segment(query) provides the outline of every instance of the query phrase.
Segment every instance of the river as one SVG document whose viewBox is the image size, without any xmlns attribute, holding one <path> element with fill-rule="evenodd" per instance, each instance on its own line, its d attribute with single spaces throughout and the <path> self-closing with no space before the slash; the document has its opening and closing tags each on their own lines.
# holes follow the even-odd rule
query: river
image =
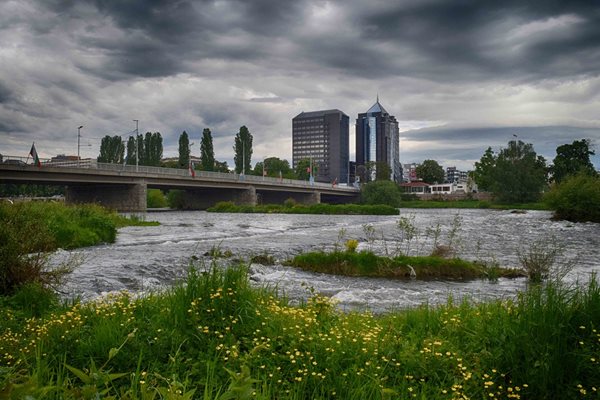
<svg viewBox="0 0 600 400">
<path fill-rule="evenodd" d="M 431 251 L 435 236 L 432 232 L 439 225 L 438 244 L 452 244 L 460 257 L 473 260 L 495 261 L 505 267 L 519 267 L 518 252 L 527 250 L 532 243 L 556 243 L 564 248 L 564 260 L 575 262 L 575 267 L 564 279 L 570 282 L 586 282 L 593 271 L 600 272 L 600 224 L 551 221 L 549 211 L 529 211 L 521 214 L 495 210 L 417 209 L 402 209 L 400 216 L 340 216 L 261 214 L 221 214 L 191 211 L 184 212 L 172 211 L 147 213 L 145 219 L 159 221 L 162 225 L 154 227 L 128 227 L 120 229 L 115 243 L 70 251 L 59 251 L 51 258 L 54 264 L 74 257 L 80 263 L 61 290 L 65 296 L 91 299 L 109 292 L 125 290 L 139 292 L 164 288 L 184 276 L 193 257 L 208 266 L 211 258 L 203 255 L 213 248 L 232 252 L 235 256 L 246 260 L 253 255 L 269 253 L 279 262 L 271 266 L 251 264 L 251 280 L 257 284 L 276 287 L 293 300 L 307 298 L 310 288 L 337 300 L 341 309 L 348 310 L 367 308 L 377 312 L 393 309 L 410 307 L 427 302 L 433 304 L 444 302 L 451 296 L 455 299 L 466 297 L 477 301 L 495 298 L 511 297 L 526 287 L 526 279 L 501 279 L 494 283 L 482 280 L 466 282 L 446 281 L 410 281 L 345 277 L 311 273 L 283 266 L 280 262 L 298 253 L 310 250 L 331 249 L 349 239 L 359 239 L 359 250 L 369 248 L 383 254 L 401 250 L 423 255 Z M 416 238 L 402 241 L 403 230 L 398 227 L 398 220 L 402 217 L 416 228 Z"/>
</svg>

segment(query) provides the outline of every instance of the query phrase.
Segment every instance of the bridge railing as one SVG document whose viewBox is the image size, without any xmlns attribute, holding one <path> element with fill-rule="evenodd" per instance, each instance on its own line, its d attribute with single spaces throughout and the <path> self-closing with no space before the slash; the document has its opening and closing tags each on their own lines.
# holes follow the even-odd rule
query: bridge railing
<svg viewBox="0 0 600 400">
<path fill-rule="evenodd" d="M 141 166 L 98 162 L 93 159 L 71 160 L 40 159 L 41 167 L 93 169 L 97 170 L 123 172 L 148 175 L 190 177 L 188 178 L 193 179 L 191 172 L 187 169 L 169 168 L 149 166 Z M 195 177 L 199 177 L 221 181 L 257 183 L 267 183 L 277 185 L 282 185 L 302 187 L 332 188 L 333 184 L 318 182 L 312 182 L 282 178 L 267 177 L 251 175 L 195 170 L 194 173 Z M 0 163 L 24 167 L 33 167 L 33 160 L 29 157 L 2 156 Z M 353 187 L 336 186 L 337 189 L 352 191 L 358 190 Z"/>
</svg>

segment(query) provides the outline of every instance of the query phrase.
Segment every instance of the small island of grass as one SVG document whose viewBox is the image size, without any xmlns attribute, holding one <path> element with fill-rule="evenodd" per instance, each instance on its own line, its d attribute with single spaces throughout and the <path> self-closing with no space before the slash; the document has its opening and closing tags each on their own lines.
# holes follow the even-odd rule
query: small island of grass
<svg viewBox="0 0 600 400">
<path fill-rule="evenodd" d="M 398 215 L 398 210 L 394 207 L 387 205 L 349 204 L 327 204 L 323 203 L 306 205 L 297 203 L 289 200 L 282 204 L 269 204 L 252 206 L 246 205 L 237 205 L 229 201 L 216 203 L 216 205 L 207 209 L 208 212 L 225 213 L 267 213 L 290 214 L 316 214 L 339 215 Z"/>
<path fill-rule="evenodd" d="M 379 256 L 370 251 L 353 252 L 345 251 L 336 251 L 332 252 L 311 252 L 297 255 L 286 264 L 305 270 L 316 272 L 349 276 L 361 276 L 406 279 L 414 278 L 419 279 L 448 279 L 452 280 L 487 279 L 495 279 L 499 277 L 507 277 L 514 278 L 527 276 L 522 270 L 497 267 L 489 267 L 481 263 L 464 260 L 457 258 L 445 258 L 437 256 L 408 256 L 402 255 L 394 257 Z"/>
</svg>

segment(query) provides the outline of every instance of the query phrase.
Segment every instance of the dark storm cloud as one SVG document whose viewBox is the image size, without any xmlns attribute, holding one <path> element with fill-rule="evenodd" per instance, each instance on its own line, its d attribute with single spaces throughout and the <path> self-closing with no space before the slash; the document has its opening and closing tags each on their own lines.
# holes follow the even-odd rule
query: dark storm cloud
<svg viewBox="0 0 600 400">
<path fill-rule="evenodd" d="M 552 75 L 598 74 L 600 67 L 600 9 L 597 3 L 592 1 L 573 2 L 523 1 L 508 2 L 478 1 L 424 1 L 409 3 L 401 3 L 391 7 L 366 8 L 355 13 L 355 26 L 363 27 L 365 42 L 385 41 L 405 46 L 413 52 L 418 62 L 410 63 L 404 70 L 388 71 L 389 73 L 412 74 L 432 79 L 447 80 L 449 71 L 458 78 L 489 77 L 506 77 L 527 74 L 536 77 Z M 522 37 L 516 36 L 512 42 L 503 41 L 511 30 L 527 29 L 527 23 L 550 24 L 557 19 L 566 16 L 576 21 L 577 29 L 560 33 L 561 26 L 546 29 L 537 37 L 524 33 Z"/>
<path fill-rule="evenodd" d="M 10 89 L 4 84 L 0 81 L 0 104 L 12 102 L 14 101 L 14 92 Z"/>
<path fill-rule="evenodd" d="M 435 80 L 462 79 L 501 79 L 518 75 L 522 79 L 534 79 L 557 75 L 597 74 L 600 69 L 600 10 L 591 2 L 523 2 L 421 1 L 393 3 L 332 2 L 339 19 L 325 22 L 322 27 L 308 27 L 311 17 L 311 7 L 326 7 L 328 2 L 280 1 L 180 1 L 154 0 L 148 1 L 88 0 L 83 2 L 59 1 L 45 5 L 58 14 L 75 16 L 84 3 L 94 9 L 98 16 L 114 23 L 120 32 L 118 37 L 108 37 L 101 31 L 90 30 L 76 39 L 89 51 L 100 51 L 107 59 L 93 70 L 107 79 L 121 79 L 133 76 L 160 77 L 185 72 L 204 73 L 193 68 L 193 62 L 216 59 L 249 61 L 281 70 L 295 70 L 314 64 L 343 70 L 347 74 L 361 76 L 413 76 Z M 287 54 L 274 54 L 274 42 L 285 42 L 296 47 Z M 337 23 L 351 28 L 338 32 L 327 23 Z M 569 29 L 569 24 L 577 25 L 577 29 Z M 505 36 L 515 32 L 512 39 Z M 553 21 L 558 25 L 554 30 Z"/>
<path fill-rule="evenodd" d="M 110 80 L 126 79 L 135 76 L 154 77 L 163 77 L 185 72 L 204 73 L 191 67 L 190 63 L 214 59 L 251 61 L 264 60 L 269 53 L 270 41 L 277 37 L 283 37 L 291 25 L 299 23 L 297 9 L 302 2 L 240 1 L 192 1 L 142 0 L 125 2 L 117 0 L 89 0 L 76 3 L 71 1 L 57 2 L 45 6 L 58 15 L 75 16 L 81 9 L 83 3 L 94 8 L 95 12 L 87 15 L 90 21 L 84 32 L 75 38 L 85 52 L 97 52 L 105 58 L 101 65 L 81 66 L 84 70 Z M 115 25 L 118 31 L 112 31 L 107 35 L 97 23 L 98 17 Z"/>
<path fill-rule="evenodd" d="M 478 159 L 487 145 L 502 146 L 514 133 L 507 128 L 486 128 L 511 125 L 536 126 L 561 125 L 600 126 L 597 113 L 600 63 L 600 9 L 591 2 L 458 1 L 410 0 L 391 2 L 383 0 L 285 1 L 268 0 L 170 1 L 148 0 L 25 0 L 0 3 L 0 119 L 4 132 L 30 143 L 30 139 L 47 138 L 46 153 L 67 153 L 74 129 L 83 124 L 89 137 L 100 137 L 107 132 L 126 132 L 134 117 L 144 123 L 144 131 L 162 131 L 165 147 L 176 150 L 178 136 L 184 129 L 198 137 L 204 127 L 210 128 L 221 146 L 219 158 L 230 157 L 232 136 L 244 124 L 255 134 L 257 150 L 289 159 L 291 146 L 290 120 L 301 111 L 335 108 L 344 110 L 352 120 L 371 105 L 379 91 L 388 110 L 398 118 L 403 128 L 446 125 L 446 131 L 425 130 L 402 133 L 415 147 L 414 158 Z M 521 132 L 538 147 L 543 142 L 534 135 L 558 139 L 558 133 L 542 129 Z M 598 136 L 597 129 L 584 136 L 581 130 L 564 139 Z M 484 126 L 481 131 L 450 128 L 457 126 Z"/>
</svg>

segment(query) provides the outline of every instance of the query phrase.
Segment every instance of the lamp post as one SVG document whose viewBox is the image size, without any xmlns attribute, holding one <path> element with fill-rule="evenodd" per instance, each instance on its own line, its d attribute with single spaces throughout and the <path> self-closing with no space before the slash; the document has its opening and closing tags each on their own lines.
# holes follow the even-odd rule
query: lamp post
<svg viewBox="0 0 600 400">
<path fill-rule="evenodd" d="M 80 126 L 76 129 L 78 129 L 78 149 L 77 153 L 78 159 L 77 158 L 78 164 L 79 167 L 80 157 L 80 136 L 81 138 L 80 132 L 83 127 L 84 126 Z"/>
<path fill-rule="evenodd" d="M 139 168 L 138 169 L 139 163 L 139 149 L 138 138 L 139 134 L 138 127 L 139 120 L 135 119 L 133 120 L 136 124 L 136 142 L 135 140 L 136 146 L 136 172 L 138 172 Z"/>
<path fill-rule="evenodd" d="M 245 177 L 245 142 L 242 138 L 243 156 L 242 176 L 243 174 Z"/>
</svg>

